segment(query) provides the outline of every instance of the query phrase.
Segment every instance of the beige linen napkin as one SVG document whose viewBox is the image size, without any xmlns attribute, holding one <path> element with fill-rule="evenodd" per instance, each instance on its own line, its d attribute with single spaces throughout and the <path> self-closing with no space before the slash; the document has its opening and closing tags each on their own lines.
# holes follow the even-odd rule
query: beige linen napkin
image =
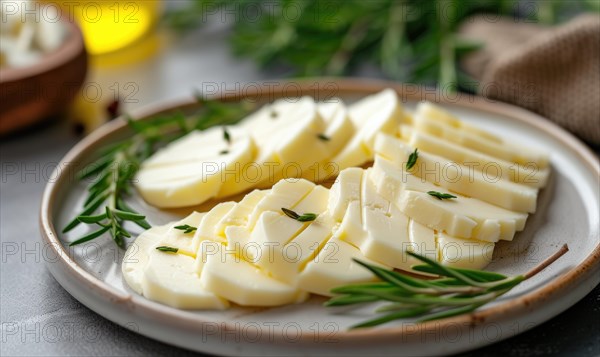
<svg viewBox="0 0 600 357">
<path fill-rule="evenodd" d="M 592 144 L 600 145 L 600 15 L 582 15 L 559 27 L 544 27 L 529 23 L 516 23 L 513 19 L 493 17 L 479 16 L 466 20 L 460 30 L 461 36 L 483 42 L 483 49 L 466 56 L 461 64 L 467 73 L 480 81 L 479 91 L 482 95 L 526 108 L 548 118 Z"/>
</svg>

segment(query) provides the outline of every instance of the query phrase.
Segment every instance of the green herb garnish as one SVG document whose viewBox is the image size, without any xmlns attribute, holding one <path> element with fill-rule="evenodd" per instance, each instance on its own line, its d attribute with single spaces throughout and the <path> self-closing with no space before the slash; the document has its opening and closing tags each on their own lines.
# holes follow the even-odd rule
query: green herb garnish
<svg viewBox="0 0 600 357">
<path fill-rule="evenodd" d="M 155 149 L 168 143 L 194 130 L 203 130 L 216 125 L 233 124 L 237 122 L 254 109 L 255 105 L 249 102 L 226 103 L 213 100 L 206 100 L 197 95 L 200 105 L 198 111 L 187 116 L 177 112 L 163 115 L 139 121 L 126 118 L 128 124 L 134 133 L 130 138 L 110 145 L 97 151 L 99 158 L 87 166 L 76 175 L 79 180 L 92 179 L 87 188 L 87 195 L 81 212 L 63 228 L 63 233 L 69 232 L 81 223 L 97 226 L 97 229 L 73 241 L 69 245 L 77 245 L 99 237 L 106 233 L 110 234 L 115 243 L 121 248 L 125 248 L 125 239 L 133 236 L 129 228 L 124 224 L 129 221 L 144 229 L 151 228 L 144 216 L 126 204 L 126 199 L 132 191 L 132 182 L 142 162 L 154 153 Z"/>
<path fill-rule="evenodd" d="M 350 327 L 361 328 L 374 326 L 405 318 L 416 318 L 419 323 L 469 313 L 503 295 L 519 284 L 535 275 L 569 251 L 566 243 L 559 251 L 525 274 L 509 277 L 497 273 L 477 270 L 453 268 L 442 265 L 426 257 L 410 252 L 408 254 L 424 263 L 411 267 L 417 271 L 442 276 L 435 279 L 424 278 L 378 267 L 355 259 L 356 262 L 374 274 L 382 282 L 348 285 L 331 289 L 332 293 L 338 294 L 325 303 L 325 306 L 340 306 L 371 302 L 390 302 L 376 310 L 381 316 Z"/>
<path fill-rule="evenodd" d="M 227 127 L 223 127 L 223 137 L 225 141 L 229 144 L 231 144 L 231 138 L 230 134 L 226 128 Z"/>
<path fill-rule="evenodd" d="M 163 252 L 176 253 L 178 252 L 178 248 L 171 247 L 167 246 L 160 246 L 155 249 Z"/>
<path fill-rule="evenodd" d="M 416 147 L 415 150 L 410 154 L 406 163 L 406 170 L 410 170 L 416 163 L 418 158 L 418 150 Z"/>
<path fill-rule="evenodd" d="M 330 137 L 326 136 L 327 135 L 320 133 L 322 134 L 318 134 L 317 136 L 320 140 L 325 141 L 330 141 Z"/>
<path fill-rule="evenodd" d="M 428 191 L 427 193 L 432 196 L 435 197 L 440 200 L 457 198 L 458 197 L 447 193 L 442 193 L 435 191 Z"/>
<path fill-rule="evenodd" d="M 229 150 L 223 150 L 218 153 L 221 155 L 225 155 L 229 153 Z"/>
<path fill-rule="evenodd" d="M 183 230 L 185 234 L 193 232 L 197 230 L 197 227 L 194 227 L 187 224 L 185 224 L 183 225 L 175 226 L 174 228 L 179 230 Z"/>
<path fill-rule="evenodd" d="M 296 220 L 301 222 L 305 222 L 314 221 L 317 217 L 319 215 L 312 213 L 305 213 L 301 215 L 289 209 L 285 208 L 281 208 L 282 211 L 289 217 Z"/>
</svg>

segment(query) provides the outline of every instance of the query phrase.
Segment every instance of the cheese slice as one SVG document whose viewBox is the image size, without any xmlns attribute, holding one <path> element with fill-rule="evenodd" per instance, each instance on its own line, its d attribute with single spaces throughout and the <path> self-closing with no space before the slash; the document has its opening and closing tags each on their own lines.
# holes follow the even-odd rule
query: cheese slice
<svg viewBox="0 0 600 357">
<path fill-rule="evenodd" d="M 360 168 L 347 168 L 340 172 L 336 181 L 332 186 L 329 193 L 328 204 L 328 210 L 331 215 L 336 221 L 341 222 L 347 210 L 349 204 L 354 201 L 360 201 L 361 191 L 361 183 L 364 170 Z"/>
<path fill-rule="evenodd" d="M 260 179 L 248 186 L 265 187 L 271 186 L 282 178 L 299 177 L 310 165 L 323 161 L 331 155 L 330 149 L 323 140 L 319 139 L 319 135 L 323 134 L 326 129 L 326 123 L 318 112 L 316 103 L 309 97 L 281 99 L 267 105 L 241 122 L 240 126 L 249 131 L 259 148 L 256 163 L 261 169 Z"/>
<path fill-rule="evenodd" d="M 205 240 L 220 241 L 224 241 L 224 237 L 219 234 L 218 223 L 236 206 L 236 202 L 223 202 L 216 205 L 212 209 L 205 213 L 201 221 L 196 225 L 197 229 L 194 235 L 194 247 L 197 251 L 201 241 Z"/>
<path fill-rule="evenodd" d="M 178 253 L 188 255 L 192 257 L 195 257 L 198 245 L 194 238 L 195 234 L 191 232 L 186 234 L 184 230 L 174 228 L 178 226 L 187 225 L 197 228 L 201 221 L 206 217 L 204 213 L 192 212 L 190 215 L 179 221 L 172 223 L 166 233 L 160 237 L 159 241 L 163 245 L 180 249 Z"/>
<path fill-rule="evenodd" d="M 378 133 L 383 132 L 391 134 L 395 133 L 404 116 L 402 107 L 396 92 L 390 89 L 386 89 L 376 94 L 364 98 L 349 107 L 349 115 L 355 127 L 355 132 L 353 137 L 341 151 L 330 160 L 336 163 L 340 171 L 348 167 L 359 166 L 371 160 L 373 155 L 375 138 Z"/>
<path fill-rule="evenodd" d="M 453 237 L 443 233 L 437 233 L 437 244 L 439 257 L 438 261 L 442 264 L 452 267 L 479 270 L 485 268 L 492 260 L 495 244 L 491 242 L 485 242 L 476 240 Z"/>
<path fill-rule="evenodd" d="M 338 175 L 340 170 L 339 165 L 330 159 L 339 152 L 348 142 L 352 137 L 355 131 L 355 127 L 348 114 L 348 110 L 340 99 L 333 99 L 330 101 L 318 104 L 318 111 L 326 124 L 326 128 L 323 134 L 320 138 L 328 148 L 329 153 L 326 159 L 320 162 L 316 162 L 303 170 L 302 177 L 313 182 L 321 182 L 328 178 Z"/>
<path fill-rule="evenodd" d="M 361 253 L 359 249 L 344 241 L 334 236 L 324 244 L 323 248 L 314 259 L 310 260 L 303 271 L 298 275 L 297 286 L 301 289 L 316 294 L 326 296 L 332 296 L 331 289 L 348 284 L 369 282 L 375 280 L 373 274 L 352 260 L 358 259 L 364 262 L 379 266 L 386 267 L 382 264 L 371 260 L 367 258 Z"/>
<path fill-rule="evenodd" d="M 228 254 L 224 255 L 214 254 L 208 256 L 202 269 L 201 280 L 203 286 L 230 301 L 243 306 L 276 306 L 301 302 L 307 298 L 308 294 L 290 285 L 270 277 L 263 271 L 253 264 L 235 255 Z"/>
<path fill-rule="evenodd" d="M 316 221 L 300 222 L 278 212 L 267 211 L 262 214 L 252 232 L 248 244 L 249 260 L 268 272 L 273 276 L 289 283 L 293 283 L 300 266 L 310 257 L 312 251 L 317 250 L 322 242 L 332 234 L 333 222 L 322 216 L 327 207 L 328 190 L 321 186 L 316 186 L 294 209 L 298 214 L 311 213 L 317 214 Z M 311 239 L 314 244 L 308 246 Z"/>
<path fill-rule="evenodd" d="M 469 148 L 494 157 L 524 166 L 532 165 L 540 170 L 546 169 L 549 165 L 549 158 L 547 154 L 538 151 L 515 143 L 511 141 L 503 140 L 499 143 L 498 140 L 489 140 L 485 137 L 473 132 L 464 130 L 440 121 L 433 120 L 423 115 L 423 113 L 417 113 L 412 121 L 412 125 L 419 131 L 431 135 L 453 142 L 466 148 Z"/>
<path fill-rule="evenodd" d="M 406 270 L 410 269 L 409 259 L 405 253 L 410 246 L 410 240 L 408 236 L 408 217 L 399 210 L 387 200 L 377 193 L 374 185 L 368 177 L 371 170 L 367 170 L 363 176 L 361 187 L 361 201 L 354 201 L 350 203 L 346 214 L 338 231 L 341 238 L 359 248 L 365 257 L 392 267 Z"/>
<path fill-rule="evenodd" d="M 410 219 L 408 226 L 408 232 L 410 243 L 409 251 L 413 252 L 431 259 L 435 261 L 439 261 L 439 257 L 438 252 L 435 231 L 419 223 L 414 220 Z M 422 264 L 422 262 L 414 258 L 408 257 L 410 265 Z M 421 271 L 419 274 L 423 274 Z"/>
<path fill-rule="evenodd" d="M 273 276 L 289 284 L 298 285 L 298 275 L 308 263 L 316 260 L 318 254 L 332 235 L 336 225 L 333 219 L 327 214 L 321 214 L 303 230 L 289 241 L 279 250 L 276 246 L 273 256 L 273 260 L 268 264 L 272 267 L 270 271 Z"/>
<path fill-rule="evenodd" d="M 472 167 L 478 171 L 494 170 L 494 175 L 498 174 L 503 179 L 533 187 L 540 188 L 546 185 L 550 172 L 548 168 L 540 169 L 535 165 L 523 166 L 481 153 L 473 149 L 466 148 L 448 141 L 417 131 L 412 127 L 401 124 L 401 136 L 410 146 L 432 154 L 442 156 L 453 161 L 465 166 Z"/>
<path fill-rule="evenodd" d="M 418 104 L 415 113 L 415 117 L 424 117 L 429 119 L 460 130 L 467 133 L 478 136 L 488 141 L 498 143 L 502 143 L 502 139 L 499 137 L 485 130 L 462 121 L 447 111 L 436 105 L 427 101 L 423 101 Z"/>
<path fill-rule="evenodd" d="M 229 306 L 228 302 L 203 286 L 200 277 L 196 274 L 195 267 L 195 259 L 189 256 L 181 254 L 164 252 L 154 249 L 150 249 L 148 253 L 149 257 L 148 262 L 144 270 L 142 284 L 143 295 L 148 298 L 176 308 L 185 309 L 225 309 Z"/>
<path fill-rule="evenodd" d="M 355 127 L 343 102 L 339 98 L 328 102 L 318 103 L 318 110 L 326 125 L 326 128 L 323 134 L 328 139 L 323 141 L 328 148 L 331 155 L 337 154 L 347 143 L 354 133 Z"/>
<path fill-rule="evenodd" d="M 411 174 L 424 179 L 448 190 L 471 197 L 511 210 L 522 212 L 535 212 L 538 189 L 508 181 L 474 170 L 470 170 L 466 167 L 439 156 L 420 151 L 417 162 L 411 170 Z M 394 162 L 399 167 L 404 167 L 414 149 L 394 137 L 381 133 L 376 140 L 376 152 Z"/>
<path fill-rule="evenodd" d="M 456 199 L 442 201 L 428 194 L 429 191 L 440 191 L 440 188 L 407 172 L 394 163 L 377 154 L 369 179 L 371 179 L 379 193 L 385 198 L 391 201 L 405 214 L 412 219 L 430 228 L 446 232 L 451 235 L 460 237 L 477 239 L 494 242 L 501 240 L 512 240 L 516 231 L 524 229 L 527 217 L 527 213 L 515 212 L 498 207 L 483 201 L 463 196 L 455 193 Z"/>
<path fill-rule="evenodd" d="M 156 243 L 169 229 L 172 225 L 164 225 L 162 226 L 155 226 L 139 235 L 126 251 L 122 263 L 121 268 L 123 277 L 128 286 L 138 294 L 143 294 L 142 286 L 143 270 L 148 262 L 148 251 L 154 248 Z"/>
<path fill-rule="evenodd" d="M 313 190 L 316 184 L 303 179 L 287 179 L 278 181 L 272 188 L 256 205 L 249 216 L 246 228 L 252 230 L 261 214 L 266 211 L 270 211 L 281 212 L 281 208 L 286 208 L 291 209 L 300 201 Z"/>
<path fill-rule="evenodd" d="M 242 226 L 244 227 L 248 225 L 249 217 L 257 204 L 269 193 L 269 190 L 254 190 L 246 195 L 246 196 L 226 213 L 216 225 L 216 233 L 224 238 L 225 236 L 225 228 L 231 226 Z"/>
<path fill-rule="evenodd" d="M 224 180 L 224 173 L 233 170 L 236 166 L 249 164 L 254 158 L 255 150 L 254 142 L 247 132 L 238 128 L 231 127 L 227 129 L 230 136 L 230 142 L 224 139 L 224 128 L 212 128 L 202 132 L 194 133 L 170 144 L 145 161 L 136 176 L 136 187 L 142 196 L 148 203 L 161 208 L 181 207 L 199 204 L 217 196 L 223 185 L 230 181 Z M 220 135 L 220 139 L 215 138 Z"/>
</svg>

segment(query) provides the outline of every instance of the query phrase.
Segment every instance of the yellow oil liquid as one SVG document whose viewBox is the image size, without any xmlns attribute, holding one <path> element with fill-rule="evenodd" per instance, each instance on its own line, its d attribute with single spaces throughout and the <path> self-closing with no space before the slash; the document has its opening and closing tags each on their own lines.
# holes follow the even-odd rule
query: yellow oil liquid
<svg viewBox="0 0 600 357">
<path fill-rule="evenodd" d="M 136 1 L 126 0 L 61 0 L 59 1 L 47 1 L 61 6 L 81 27 L 88 52 L 93 55 L 103 54 L 116 51 L 132 44 L 145 35 L 155 24 L 162 8 L 160 0 L 140 0 Z"/>
</svg>

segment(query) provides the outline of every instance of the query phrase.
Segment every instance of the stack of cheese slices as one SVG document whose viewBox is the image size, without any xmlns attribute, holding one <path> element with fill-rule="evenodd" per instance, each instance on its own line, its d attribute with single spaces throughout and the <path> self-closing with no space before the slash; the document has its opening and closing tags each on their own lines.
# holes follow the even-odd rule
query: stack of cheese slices
<svg viewBox="0 0 600 357">
<path fill-rule="evenodd" d="M 282 100 L 266 106 L 236 126 L 227 128 L 227 140 L 222 127 L 190 134 L 151 157 L 139 173 L 138 189 L 147 201 L 162 207 L 184 206 L 244 191 L 254 187 L 269 186 L 269 179 L 279 180 L 269 189 L 255 189 L 238 202 L 222 202 L 206 213 L 195 212 L 182 220 L 143 232 L 127 252 L 122 267 L 126 282 L 134 290 L 150 299 L 184 309 L 225 309 L 230 302 L 244 306 L 276 306 L 304 301 L 310 293 L 328 296 L 333 287 L 373 280 L 372 274 L 354 262 L 353 258 L 387 268 L 409 271 L 416 261 L 405 253 L 413 251 L 451 266 L 480 269 L 490 263 L 495 243 L 500 240 L 512 240 L 516 232 L 523 229 L 528 215 L 535 211 L 538 191 L 548 181 L 549 167 L 547 155 L 504 141 L 489 133 L 461 121 L 430 103 L 420 103 L 412 116 L 404 112 L 394 91 L 386 90 L 346 107 L 341 101 L 317 105 L 309 98 Z M 243 180 L 223 180 L 215 172 L 253 163 L 260 167 L 272 161 L 284 165 L 292 163 L 303 169 L 332 161 L 342 169 L 330 190 L 305 179 L 278 179 L 289 175 L 283 170 L 274 169 L 267 177 L 250 183 Z M 453 198 L 439 199 L 434 193 L 452 194 Z M 335 174 L 325 169 L 318 173 L 324 178 Z M 207 174 L 206 166 L 212 162 L 220 163 Z M 355 167 L 373 161 L 368 169 Z M 186 233 L 180 226 L 197 228 Z"/>
</svg>

